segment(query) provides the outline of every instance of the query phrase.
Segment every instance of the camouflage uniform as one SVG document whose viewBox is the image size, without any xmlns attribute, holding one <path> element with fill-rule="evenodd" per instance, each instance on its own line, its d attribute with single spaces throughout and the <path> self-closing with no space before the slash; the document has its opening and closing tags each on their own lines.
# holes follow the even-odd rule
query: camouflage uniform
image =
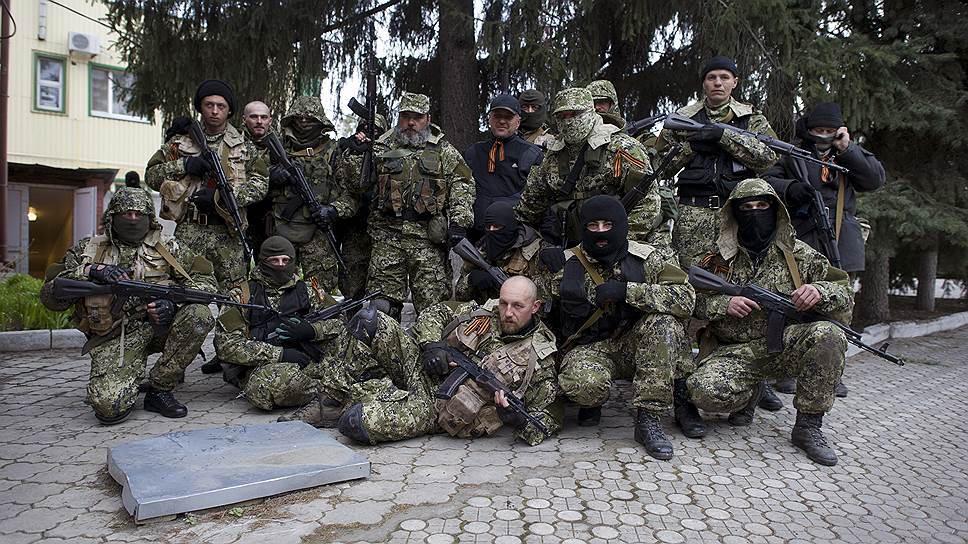
<svg viewBox="0 0 968 544">
<path fill-rule="evenodd" d="M 539 298 L 544 299 L 542 286 L 539 282 L 537 255 L 541 244 L 541 240 L 536 231 L 522 224 L 519 230 L 519 234 L 517 240 L 505 254 L 492 263 L 506 273 L 509 277 L 519 275 L 527 277 L 538 283 L 539 291 Z M 469 282 L 469 273 L 478 268 L 466 261 L 462 268 L 456 287 L 455 296 L 457 301 L 468 301 L 473 300 L 482 304 L 487 300 L 498 298 L 498 289 L 482 293 L 476 290 Z M 477 245 L 478 250 L 482 256 L 486 256 L 486 250 L 481 239 Z"/>
<path fill-rule="evenodd" d="M 282 121 L 282 141 L 292 162 L 301 169 L 320 203 L 333 206 L 341 220 L 352 217 L 358 212 L 359 202 L 358 190 L 348 185 L 355 181 L 338 151 L 337 143 L 325 134 L 334 129 L 318 97 L 302 96 L 295 99 Z M 335 293 L 338 289 L 338 268 L 336 259 L 325 232 L 317 228 L 308 206 L 303 203 L 292 183 L 287 183 L 281 186 L 270 186 L 269 197 L 272 202 L 273 227 L 270 234 L 284 236 L 296 247 L 298 260 L 303 270 L 303 276 L 306 281 L 328 292 Z M 323 124 L 319 137 L 310 142 L 298 142 L 291 123 L 298 117 L 309 117 Z"/>
<path fill-rule="evenodd" d="M 601 406 L 608 399 L 612 380 L 625 378 L 633 380 L 634 394 L 633 406 L 658 415 L 671 407 L 675 348 L 686 334 L 679 321 L 691 313 L 696 295 L 682 270 L 666 260 L 653 247 L 629 240 L 627 261 L 632 259 L 643 271 L 642 282 L 629 281 L 622 271 L 622 261 L 607 269 L 582 251 L 579 245 L 565 253 L 570 255 L 565 268 L 557 273 L 550 282 L 553 300 L 560 300 L 562 282 L 573 263 L 580 263 L 579 252 L 603 281 L 615 280 L 627 281 L 626 316 L 619 316 L 621 308 L 611 307 L 597 321 L 583 329 L 578 326 L 583 324 L 588 316 L 584 316 L 567 329 L 572 336 L 565 342 L 576 346 L 565 354 L 560 366 L 558 381 L 563 394 L 580 405 L 590 407 Z M 596 282 L 586 270 L 583 281 L 590 314 L 594 306 Z"/>
<path fill-rule="evenodd" d="M 226 220 L 227 214 L 209 215 L 200 212 L 187 200 L 201 187 L 215 187 L 214 178 L 202 179 L 186 174 L 184 157 L 199 156 L 201 152 L 188 135 L 175 135 L 148 160 L 144 183 L 162 193 L 162 218 L 176 221 L 175 238 L 183 245 L 191 247 L 212 262 L 220 289 L 224 291 L 243 280 L 247 267 L 235 227 Z M 206 136 L 208 146 L 221 158 L 222 167 L 232 188 L 243 219 L 247 216 L 245 207 L 264 199 L 268 186 L 268 169 L 266 163 L 235 127 L 228 123 L 224 132 Z"/>
<path fill-rule="evenodd" d="M 240 379 L 241 389 L 246 399 L 255 406 L 264 410 L 271 410 L 278 407 L 304 406 L 318 390 L 317 382 L 301 370 L 297 364 L 282 361 L 283 347 L 268 342 L 264 335 L 274 330 L 277 318 L 252 330 L 251 310 L 227 306 L 219 316 L 214 343 L 217 355 L 224 364 L 246 367 Z M 303 314 L 318 310 L 333 300 L 296 278 L 276 289 L 272 287 L 266 280 L 257 266 L 249 275 L 249 293 L 254 291 L 253 287 L 264 290 L 267 305 L 276 310 L 280 310 L 283 297 L 288 296 L 304 300 L 308 306 L 302 309 Z M 313 342 L 324 342 L 335 338 L 343 327 L 339 320 L 328 320 L 312 323 L 317 335 Z M 235 288 L 230 293 L 236 300 L 255 303 L 249 296 L 244 296 L 241 288 Z"/>
<path fill-rule="evenodd" d="M 441 382 L 423 372 L 419 363 L 420 345 L 448 338 L 448 343 L 466 352 L 470 343 L 477 348 L 469 355 L 478 362 L 497 352 L 508 354 L 522 368 L 521 351 L 508 351 L 511 346 L 523 347 L 525 352 L 534 354 L 535 366 L 522 398 L 529 413 L 538 419 L 554 434 L 561 428 L 562 413 L 555 376 L 555 339 L 551 332 L 539 322 L 534 330 L 525 335 L 502 337 L 493 301 L 489 305 L 440 303 L 422 313 L 414 327 L 416 340 L 405 332 L 396 321 L 381 313 L 376 335 L 368 346 L 346 333 L 344 347 L 332 364 L 319 366 L 330 371 L 320 382 L 329 396 L 346 405 L 363 403 L 363 424 L 372 443 L 400 440 L 447 429 L 449 425 L 437 423 L 445 403 L 434 398 Z M 545 436 L 528 423 L 516 429 L 516 437 L 532 445 L 540 443 Z M 516 371 L 516 378 L 505 383 L 511 390 L 519 390 L 527 376 Z M 492 401 L 480 411 L 494 413 Z M 449 324 L 457 324 L 450 335 L 444 335 Z M 470 328 L 483 332 L 464 334 Z M 475 431 L 468 436 L 479 436 Z"/>
<path fill-rule="evenodd" d="M 458 151 L 445 138 L 437 125 L 429 125 L 430 137 L 424 145 L 417 147 L 406 145 L 392 130 L 385 133 L 374 143 L 374 155 L 378 175 L 367 229 L 374 243 L 367 281 L 369 290 L 381 289 L 385 297 L 396 303 L 404 303 L 409 286 L 415 308 L 418 312 L 447 297 L 449 289 L 446 262 L 446 243 L 448 223 L 470 228 L 473 223 L 472 205 L 475 198 L 475 186 L 468 167 Z M 400 111 L 429 112 L 429 97 L 405 92 L 401 102 Z"/>
<path fill-rule="evenodd" d="M 783 336 L 784 351 L 776 355 L 768 354 L 765 337 L 766 319 L 765 313 L 755 310 L 743 319 L 727 316 L 726 311 L 731 296 L 699 291 L 695 314 L 699 317 L 710 321 L 708 330 L 713 342 L 702 346 L 703 352 L 713 350 L 699 362 L 699 367 L 687 381 L 694 404 L 706 411 L 733 412 L 747 404 L 755 388 L 762 380 L 794 376 L 798 384 L 794 405 L 800 413 L 821 414 L 830 410 L 834 401 L 834 387 L 843 370 L 846 345 L 844 333 L 826 321 L 786 326 Z M 778 207 L 776 236 L 762 262 L 755 268 L 749 255 L 738 243 L 736 223 L 728 200 L 719 211 L 721 225 L 715 258 L 706 260 L 706 268 L 739 285 L 753 283 L 775 293 L 790 294 L 795 288 L 795 280 L 784 254 L 792 255 L 803 284 L 811 284 L 819 290 L 822 298 L 813 310 L 837 317 L 849 316 L 853 305 L 853 295 L 846 273 L 831 266 L 821 254 L 795 238 L 788 213 L 779 202 L 773 189 L 764 180 L 752 179 L 742 182 L 732 193 L 729 200 L 768 194 Z"/>
<path fill-rule="evenodd" d="M 553 222 L 555 226 L 540 228 L 541 236 L 550 244 L 568 248 L 579 240 L 580 227 L 577 223 L 577 211 L 585 199 L 600 194 L 621 196 L 652 171 L 645 151 L 639 142 L 623 133 L 616 126 L 603 123 L 600 117 L 595 116 L 595 125 L 587 139 L 588 148 L 585 152 L 585 164 L 573 189 L 569 191 L 565 185 L 567 176 L 579 157 L 584 144 L 567 144 L 559 135 L 546 146 L 546 154 L 540 166 L 531 170 L 522 197 L 515 210 L 522 221 L 534 227 Z M 659 239 L 662 228 L 661 200 L 654 184 L 649 191 L 629 213 L 629 226 L 632 239 L 649 243 L 655 241 L 661 250 L 663 244 Z M 572 88 L 562 91 L 557 97 L 557 112 L 565 110 L 593 111 L 590 93 L 585 89 Z M 554 214 L 553 221 L 548 214 L 550 209 Z"/>
<path fill-rule="evenodd" d="M 93 301 L 89 298 L 75 302 L 75 322 L 95 346 L 91 350 L 91 371 L 86 400 L 101 418 L 111 419 L 120 416 L 133 406 L 139 395 L 138 386 L 143 377 L 148 354 L 162 353 L 148 374 L 148 385 L 159 391 L 172 391 L 183 377 L 185 368 L 193 361 L 214 322 L 208 306 L 200 304 L 187 304 L 177 309 L 172 324 L 165 330 L 156 330 L 149 321 L 145 306 L 150 300 L 134 298 L 127 300 L 120 315 L 112 315 L 113 326 L 108 330 L 95 332 L 96 325 L 87 318 Z M 103 215 L 102 222 L 105 234 L 80 240 L 65 255 L 59 277 L 88 281 L 89 277 L 85 270 L 86 265 L 94 263 L 111 264 L 132 270 L 131 279 L 152 283 L 174 283 L 215 293 L 216 288 L 212 264 L 175 240 L 162 240 L 160 224 L 155 220 L 153 202 L 145 190 L 125 187 L 115 193 Z M 126 211 L 137 211 L 150 217 L 150 228 L 142 243 L 136 246 L 128 245 L 114 239 L 111 223 L 113 215 Z"/>
<path fill-rule="evenodd" d="M 607 80 L 595 80 L 585 87 L 591 93 L 593 100 L 598 100 L 607 99 L 612 101 L 612 106 L 608 111 L 599 113 L 605 123 L 613 125 L 622 130 L 625 128 L 626 122 L 621 113 L 617 93 L 613 84 Z"/>
<path fill-rule="evenodd" d="M 248 227 L 247 231 L 253 248 L 258 248 L 270 236 L 272 204 L 271 199 L 266 198 L 248 205 L 245 210 Z M 250 145 L 257 157 L 269 167 L 272 165 L 268 151 L 268 147 L 265 139 L 268 134 L 258 139 L 254 138 L 247 127 L 243 123 L 241 131 L 248 145 Z"/>
</svg>

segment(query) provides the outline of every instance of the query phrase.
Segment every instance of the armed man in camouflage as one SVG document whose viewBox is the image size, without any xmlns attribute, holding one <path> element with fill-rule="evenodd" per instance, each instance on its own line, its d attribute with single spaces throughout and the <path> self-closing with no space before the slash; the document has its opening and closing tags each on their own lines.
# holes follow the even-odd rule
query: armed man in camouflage
<svg viewBox="0 0 968 544">
<path fill-rule="evenodd" d="M 543 148 L 547 142 L 552 139 L 547 123 L 547 112 L 548 106 L 546 96 L 536 89 L 529 89 L 522 92 L 518 97 L 521 109 L 520 136 L 529 142 Z"/>
<path fill-rule="evenodd" d="M 827 321 L 788 325 L 782 332 L 783 352 L 776 354 L 769 353 L 765 333 L 768 317 L 755 302 L 742 296 L 731 296 L 699 291 L 696 307 L 696 316 L 710 321 L 702 342 L 699 367 L 686 382 L 692 401 L 702 409 L 714 412 L 731 412 L 729 420 L 732 425 L 749 425 L 764 387 L 763 380 L 792 376 L 797 377 L 798 387 L 794 401 L 797 413 L 791 441 L 816 463 L 833 466 L 838 460 L 821 430 L 823 414 L 830 410 L 834 402 L 834 388 L 844 368 L 846 339 L 842 331 Z M 795 238 L 789 215 L 772 188 L 760 178 L 741 181 L 719 211 L 720 225 L 717 249 L 702 259 L 702 267 L 740 285 L 753 283 L 772 292 L 789 295 L 799 311 L 813 310 L 842 319 L 850 314 L 853 304 L 853 293 L 846 273 L 831 266 L 824 256 Z"/>
<path fill-rule="evenodd" d="M 538 229 L 545 243 L 539 255 L 541 266 L 553 273 L 561 269 L 565 263 L 564 249 L 580 243 L 583 229 L 578 220 L 578 209 L 587 198 L 602 194 L 621 196 L 652 171 L 644 149 L 639 142 L 623 133 L 614 125 L 605 124 L 594 108 L 591 92 L 584 88 L 568 88 L 557 94 L 555 114 L 560 132 L 547 146 L 546 156 L 539 167 L 532 168 L 521 199 L 514 210 L 522 221 Z M 648 242 L 662 227 L 661 201 L 654 183 L 629 214 L 630 235 L 633 240 Z"/>
<path fill-rule="evenodd" d="M 618 98 L 616 90 L 613 84 L 607 80 L 595 80 L 586 87 L 592 95 L 595 110 L 602 118 L 605 123 L 614 125 L 620 129 L 625 129 L 626 122 L 621 113 L 618 103 Z"/>
<path fill-rule="evenodd" d="M 104 425 L 118 424 L 129 416 L 138 397 L 148 355 L 161 352 L 160 356 L 149 372 L 143 408 L 171 418 L 185 417 L 188 409 L 176 400 L 172 392 L 197 354 L 214 321 L 209 308 L 201 304 L 177 305 L 167 300 L 128 299 L 118 308 L 112 295 L 97 295 L 74 301 L 76 326 L 88 336 L 84 350 L 90 350 L 91 370 L 86 402 L 93 407 L 96 418 Z M 56 268 L 60 270 L 59 277 L 107 284 L 129 279 L 153 283 L 174 283 L 215 293 L 216 288 L 212 264 L 189 248 L 173 240 L 162 240 L 162 226 L 157 222 L 151 197 L 143 189 L 124 187 L 115 192 L 102 218 L 104 234 L 82 239 L 69 250 Z M 42 301 L 62 309 L 68 301 L 52 299 L 47 283 Z"/>
<path fill-rule="evenodd" d="M 374 187 L 368 229 L 373 245 L 367 283 L 368 290 L 382 290 L 384 298 L 380 306 L 398 319 L 409 288 L 415 308 L 419 312 L 447 297 L 450 285 L 447 275 L 446 256 L 447 248 L 466 236 L 466 229 L 473 224 L 472 206 L 475 198 L 475 186 L 469 169 L 458 151 L 445 140 L 440 128 L 431 124 L 430 99 L 426 95 L 404 92 L 401 100 L 396 128 L 379 137 L 373 146 L 378 178 Z"/>
<path fill-rule="evenodd" d="M 659 417 L 672 406 L 672 386 L 677 348 L 686 334 L 680 320 L 692 312 L 695 294 L 684 273 L 651 246 L 630 240 L 628 236 L 628 220 L 623 206 L 614 196 L 600 195 L 588 199 L 581 205 L 580 218 L 583 225 L 581 244 L 571 250 L 563 270 L 554 276 L 549 287 L 560 306 L 563 332 L 567 337 L 563 348 L 566 352 L 560 366 L 558 380 L 563 394 L 579 405 L 579 425 L 597 425 L 601 416 L 601 406 L 608 400 L 612 379 L 632 378 L 635 394 L 633 404 L 637 409 L 634 436 L 654 459 L 670 459 L 673 454 L 672 445 L 663 433 Z"/>
<path fill-rule="evenodd" d="M 462 438 L 490 435 L 505 425 L 516 427 L 515 436 L 532 446 L 546 438 L 535 426 L 507 409 L 507 399 L 503 393 L 490 392 L 471 380 L 464 382 L 449 401 L 435 398 L 440 385 L 456 366 L 446 348 L 451 346 L 491 372 L 523 401 L 527 412 L 554 434 L 561 428 L 562 411 L 555 374 L 556 340 L 536 316 L 541 304 L 532 280 L 520 276 L 511 278 L 502 287 L 499 299 L 486 305 L 439 303 L 421 313 L 414 327 L 415 339 L 390 317 L 372 309 L 363 310 L 351 319 L 337 360 L 317 366 L 330 372 L 319 380 L 326 394 L 345 407 L 338 424 L 339 431 L 361 444 L 374 444 L 443 431 Z"/>
<path fill-rule="evenodd" d="M 269 107 L 261 101 L 253 101 L 245 105 L 242 116 L 243 125 L 242 133 L 246 140 L 258 154 L 265 164 L 271 166 L 267 145 L 265 139 L 272 130 L 273 119 Z M 246 206 L 249 239 L 255 248 L 259 247 L 270 234 L 272 205 L 271 199 L 264 199 Z"/>
<path fill-rule="evenodd" d="M 270 167 L 270 186 L 269 197 L 272 201 L 272 234 L 285 237 L 296 247 L 298 259 L 305 281 L 314 288 L 333 293 L 338 291 L 338 267 L 333 248 L 329 242 L 324 227 L 332 227 L 336 220 L 350 218 L 357 213 L 359 206 L 359 191 L 350 185 L 350 172 L 339 154 L 337 142 L 327 135 L 335 129 L 326 115 L 318 97 L 301 96 L 296 98 L 281 122 L 281 140 L 291 161 L 302 171 L 322 206 L 317 217 L 313 217 L 309 207 L 299 195 L 294 186 L 295 181 L 281 164 Z"/>
<path fill-rule="evenodd" d="M 193 248 L 213 263 L 220 290 L 227 290 L 243 280 L 249 263 L 244 262 L 244 254 L 237 230 L 216 191 L 211 164 L 200 155 L 201 151 L 188 134 L 190 119 L 181 116 L 168 130 L 165 144 L 148 161 L 145 182 L 149 187 L 160 192 L 162 197 L 161 218 L 177 222 L 175 238 L 182 244 Z M 221 164 L 239 207 L 242 218 L 246 218 L 245 207 L 264 198 L 268 187 L 268 168 L 264 161 L 238 130 L 227 122 L 235 110 L 235 94 L 226 83 L 218 80 L 206 80 L 197 88 L 194 100 L 195 110 L 199 113 L 208 145 L 221 159 Z"/>
<path fill-rule="evenodd" d="M 336 321 L 310 322 L 303 318 L 308 314 L 334 302 L 328 295 L 322 295 L 297 277 L 296 248 L 282 236 L 272 236 L 263 243 L 258 254 L 258 266 L 250 273 L 248 282 L 230 292 L 240 302 L 265 305 L 275 312 L 226 307 L 219 316 L 214 343 L 216 352 L 222 363 L 224 380 L 242 390 L 246 399 L 255 406 L 264 410 L 305 405 L 315 396 L 318 383 L 301 371 L 321 354 L 313 343 L 337 337 L 343 325 Z"/>
<path fill-rule="evenodd" d="M 486 262 L 501 269 L 508 277 L 520 275 L 536 280 L 538 276 L 537 255 L 540 248 L 541 239 L 535 230 L 517 220 L 511 203 L 499 201 L 491 204 L 485 211 L 482 218 L 484 233 L 476 245 L 477 249 Z M 462 301 L 473 300 L 483 304 L 487 299 L 497 298 L 501 285 L 491 274 L 465 261 L 456 286 L 456 299 Z"/>
</svg>

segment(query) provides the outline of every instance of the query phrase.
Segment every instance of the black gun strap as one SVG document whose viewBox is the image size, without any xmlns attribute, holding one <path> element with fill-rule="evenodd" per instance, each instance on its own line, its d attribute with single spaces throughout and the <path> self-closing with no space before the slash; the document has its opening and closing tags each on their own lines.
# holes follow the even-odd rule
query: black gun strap
<svg viewBox="0 0 968 544">
<path fill-rule="evenodd" d="M 574 192 L 581 174 L 586 162 L 586 155 L 589 149 L 589 143 L 586 141 L 579 151 L 578 156 L 574 164 L 566 175 L 564 183 L 559 191 L 564 195 L 569 196 Z M 562 151 L 558 154 L 559 166 L 559 176 L 567 167 L 567 154 Z"/>
</svg>

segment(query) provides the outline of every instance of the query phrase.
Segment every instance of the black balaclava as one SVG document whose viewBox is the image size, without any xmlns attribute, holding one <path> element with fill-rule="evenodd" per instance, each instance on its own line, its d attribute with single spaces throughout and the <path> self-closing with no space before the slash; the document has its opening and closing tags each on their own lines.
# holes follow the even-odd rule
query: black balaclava
<svg viewBox="0 0 968 544">
<path fill-rule="evenodd" d="M 740 245 L 756 256 L 761 255 L 770 245 L 775 236 L 776 230 L 778 201 L 770 195 L 758 195 L 731 200 L 732 211 L 738 226 L 737 234 Z M 763 200 L 770 203 L 770 207 L 765 210 L 740 210 L 740 205 L 744 203 L 758 200 Z"/>
<path fill-rule="evenodd" d="M 598 195 L 587 200 L 582 204 L 579 215 L 582 228 L 582 250 L 587 254 L 608 267 L 613 266 L 627 255 L 628 243 L 628 219 L 626 211 L 619 200 L 613 196 L 603 195 Z M 612 221 L 612 228 L 604 232 L 593 232 L 587 229 L 587 223 L 600 220 Z M 602 247 L 598 246 L 599 241 L 608 242 Z"/>
<path fill-rule="evenodd" d="M 515 215 L 512 204 L 508 202 L 494 202 L 486 209 L 483 222 L 485 229 L 483 239 L 488 261 L 494 262 L 509 250 L 518 237 L 519 223 Z M 487 230 L 487 224 L 501 224 L 504 228 L 495 231 Z"/>
<path fill-rule="evenodd" d="M 327 124 L 315 118 L 311 118 L 299 121 L 292 119 L 283 123 L 285 130 L 287 139 L 291 141 L 294 147 L 301 148 L 306 148 L 315 147 L 325 139 Z"/>
<path fill-rule="evenodd" d="M 277 288 L 291 281 L 295 273 L 296 269 L 295 249 L 291 242 L 282 236 L 272 236 L 265 240 L 260 248 L 259 255 L 259 268 L 266 281 L 269 286 Z M 280 267 L 271 265 L 265 261 L 266 258 L 281 255 L 285 255 L 291 257 L 289 262 L 285 267 Z"/>
<path fill-rule="evenodd" d="M 113 215 L 111 221 L 111 226 L 114 238 L 124 244 L 131 246 L 139 244 L 144 240 L 150 228 L 150 217 L 145 214 L 141 213 L 138 219 L 133 220 L 125 218 L 120 214 Z"/>
<path fill-rule="evenodd" d="M 529 104 L 538 106 L 538 111 L 527 113 L 522 110 L 521 115 L 521 128 L 527 131 L 536 130 L 546 123 L 547 117 L 547 106 L 546 99 L 543 93 L 533 89 L 522 92 L 518 99 L 521 105 Z"/>
</svg>

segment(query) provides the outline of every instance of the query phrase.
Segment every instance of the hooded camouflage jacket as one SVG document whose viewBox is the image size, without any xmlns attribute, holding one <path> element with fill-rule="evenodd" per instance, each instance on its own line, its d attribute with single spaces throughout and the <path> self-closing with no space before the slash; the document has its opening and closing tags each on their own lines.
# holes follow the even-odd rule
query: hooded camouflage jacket
<svg viewBox="0 0 968 544">
<path fill-rule="evenodd" d="M 704 267 L 737 285 L 755 284 L 770 291 L 788 295 L 795 290 L 794 278 L 783 252 L 788 252 L 794 259 L 803 284 L 811 284 L 820 291 L 821 299 L 813 309 L 848 322 L 853 306 L 853 293 L 846 273 L 832 266 L 823 255 L 795 237 L 788 211 L 779 201 L 775 192 L 766 181 L 758 178 L 743 180 L 734 190 L 723 207 L 719 210 L 721 225 L 717 241 L 718 253 L 704 260 Z M 772 205 L 777 205 L 777 224 L 775 238 L 759 266 L 755 266 L 748 252 L 738 243 L 737 224 L 732 211 L 731 200 L 760 195 L 772 199 Z M 720 343 L 735 343 L 746 342 L 766 337 L 766 315 L 761 311 L 755 310 L 745 318 L 740 319 L 727 315 L 726 310 L 732 296 L 698 291 L 695 315 L 699 318 L 710 321 L 709 328 Z"/>
</svg>

